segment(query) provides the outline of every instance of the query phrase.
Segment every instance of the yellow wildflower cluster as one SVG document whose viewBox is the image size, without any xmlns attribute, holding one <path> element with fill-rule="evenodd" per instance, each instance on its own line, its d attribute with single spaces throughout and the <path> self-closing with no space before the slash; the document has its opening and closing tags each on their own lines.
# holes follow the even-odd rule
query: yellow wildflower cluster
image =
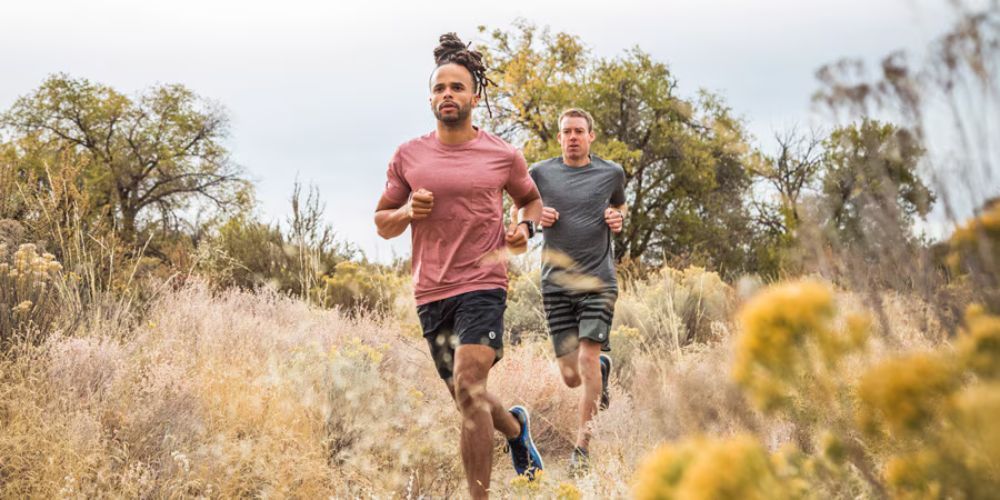
<svg viewBox="0 0 1000 500">
<path fill-rule="evenodd" d="M 507 481 L 506 488 L 500 487 L 493 490 L 497 496 L 505 498 L 551 498 L 557 500 L 580 500 L 586 496 L 572 481 L 563 481 L 557 482 L 548 476 L 545 470 L 536 471 L 533 481 L 524 475 L 517 475 Z"/>
<path fill-rule="evenodd" d="M 406 337 L 420 339 L 418 338 L 422 338 L 423 334 L 422 326 L 417 322 L 414 322 L 405 322 L 400 325 L 401 333 Z"/>
<path fill-rule="evenodd" d="M 981 241 L 981 237 L 985 236 L 990 239 L 996 241 L 1000 241 L 1000 199 L 989 205 L 980 216 L 969 220 L 964 224 L 958 227 L 950 238 L 950 242 L 953 248 L 968 245 L 976 244 Z"/>
<path fill-rule="evenodd" d="M 942 421 L 935 423 L 938 429 L 929 429 L 922 435 L 913 437 L 905 448 L 887 461 L 884 472 L 886 482 L 893 496 L 899 498 L 992 498 L 1000 488 L 1000 478 L 995 471 L 1000 462 L 1000 428 L 996 424 L 996 417 L 1000 412 L 1000 385 L 994 384 L 974 385 L 957 392 L 944 407 Z"/>
<path fill-rule="evenodd" d="M 611 331 L 610 335 L 613 341 L 617 340 L 622 341 L 632 340 L 633 341 L 640 341 L 642 337 L 641 331 L 637 328 L 623 325 L 616 327 Z"/>
<path fill-rule="evenodd" d="M 807 382 L 802 373 L 819 367 L 832 368 L 846 354 L 863 346 L 867 339 L 870 324 L 865 316 L 848 314 L 843 318 L 837 317 L 833 291 L 828 285 L 812 280 L 803 280 L 776 285 L 762 292 L 745 305 L 738 316 L 742 330 L 737 340 L 733 376 L 739 383 L 748 388 L 752 397 L 764 408 L 772 408 L 783 399 L 789 396 L 795 385 Z"/>
<path fill-rule="evenodd" d="M 936 353 L 918 353 L 887 360 L 869 370 L 860 380 L 858 394 L 861 404 L 857 418 L 862 429 L 869 433 L 918 431 L 938 413 L 943 399 L 959 387 L 960 373 L 952 362 L 943 355 Z"/>
<path fill-rule="evenodd" d="M 988 379 L 1000 379 L 1000 316 L 986 314 L 983 308 L 979 306 L 973 306 L 966 312 L 966 322 L 967 328 L 963 331 L 958 344 L 958 349 L 963 365 L 979 376 Z"/>
<path fill-rule="evenodd" d="M 547 483 L 544 470 L 535 472 L 533 480 L 524 475 L 518 475 L 510 480 L 510 486 L 514 492 L 522 495 L 529 494 L 538 494 L 542 492 Z"/>
<path fill-rule="evenodd" d="M 952 270 L 962 280 L 970 282 L 977 296 L 976 300 L 982 301 L 991 312 L 1000 314 L 1000 287 L 996 286 L 1000 278 L 1000 200 L 996 200 L 987 206 L 982 214 L 970 220 L 955 230 L 949 241 L 950 250 L 947 257 L 947 263 Z"/>
<path fill-rule="evenodd" d="M 728 439 L 693 438 L 678 444 L 666 444 L 649 454 L 640 466 L 634 478 L 633 493 L 638 500 L 676 499 L 683 500 L 742 498 L 741 499 L 772 499 L 793 498 L 797 496 L 791 489 L 791 482 L 779 477 L 774 460 L 754 437 L 744 435 Z"/>
<path fill-rule="evenodd" d="M 967 312 L 965 318 L 967 328 L 962 331 L 958 340 L 956 352 L 942 350 L 907 355 L 887 360 L 875 366 L 862 376 L 858 388 L 858 397 L 861 403 L 857 417 L 863 429 L 869 432 L 885 431 L 899 434 L 908 431 L 925 435 L 928 426 L 937 421 L 939 416 L 952 408 L 955 396 L 966 380 L 965 372 L 972 372 L 985 382 L 996 380 L 1000 374 L 1000 316 L 987 314 L 980 306 L 972 306 Z"/>
<path fill-rule="evenodd" d="M 379 365 L 384 358 L 385 353 L 389 347 L 386 343 L 378 346 L 374 346 L 364 343 L 360 338 L 354 337 L 337 352 L 348 359 L 367 361 L 374 365 Z"/>
<path fill-rule="evenodd" d="M 583 497 L 582 493 L 574 484 L 567 482 L 563 482 L 559 484 L 556 493 L 557 500 L 581 500 Z"/>
<path fill-rule="evenodd" d="M 896 497 L 945 498 L 976 498 L 1000 490 L 1000 475 L 996 472 L 1000 459 L 1000 428 L 995 422 L 1000 410 L 1000 388 L 997 356 L 1000 351 L 1000 317 L 987 314 L 981 306 L 968 309 L 965 319 L 966 327 L 958 339 L 955 351 L 942 348 L 932 352 L 912 354 L 883 361 L 863 375 L 858 387 L 857 422 L 867 434 L 880 436 L 890 451 L 883 473 L 891 494 Z"/>
</svg>

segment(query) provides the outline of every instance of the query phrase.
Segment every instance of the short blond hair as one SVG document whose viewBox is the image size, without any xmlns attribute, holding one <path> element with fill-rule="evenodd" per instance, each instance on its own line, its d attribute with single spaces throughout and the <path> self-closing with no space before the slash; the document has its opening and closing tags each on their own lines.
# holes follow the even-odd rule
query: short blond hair
<svg viewBox="0 0 1000 500">
<path fill-rule="evenodd" d="M 561 130 L 561 123 L 564 118 L 569 117 L 578 117 L 583 118 L 586 120 L 588 128 L 588 132 L 593 130 L 594 119 L 590 113 L 580 108 L 569 108 L 562 112 L 557 122 L 557 128 Z"/>
</svg>

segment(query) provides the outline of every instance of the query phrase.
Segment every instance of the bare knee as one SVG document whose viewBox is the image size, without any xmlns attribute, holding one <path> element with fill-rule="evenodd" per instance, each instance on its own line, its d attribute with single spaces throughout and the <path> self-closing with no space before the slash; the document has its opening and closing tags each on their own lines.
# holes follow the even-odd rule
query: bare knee
<svg viewBox="0 0 1000 500">
<path fill-rule="evenodd" d="M 575 351 L 572 353 L 559 358 L 558 359 L 558 364 L 563 381 L 568 387 L 573 388 L 578 387 L 582 382 L 577 365 L 578 361 L 577 352 Z"/>
<path fill-rule="evenodd" d="M 454 396 L 460 411 L 464 414 L 469 414 L 481 410 L 488 411 L 488 404 L 485 398 L 485 390 L 486 374 L 474 368 L 462 370 L 455 372 L 453 385 L 454 389 Z"/>
</svg>

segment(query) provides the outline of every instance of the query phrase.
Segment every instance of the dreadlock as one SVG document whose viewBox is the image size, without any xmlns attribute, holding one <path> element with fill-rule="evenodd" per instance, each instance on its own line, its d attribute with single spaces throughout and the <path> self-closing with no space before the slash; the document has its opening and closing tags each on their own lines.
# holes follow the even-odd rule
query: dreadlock
<svg viewBox="0 0 1000 500">
<path fill-rule="evenodd" d="M 447 33 L 440 36 L 439 41 L 439 46 L 434 49 L 434 55 L 436 67 L 451 63 L 461 65 L 469 71 L 473 80 L 473 91 L 481 98 L 485 97 L 488 112 L 490 117 L 492 116 L 488 95 L 485 90 L 488 85 L 497 85 L 486 76 L 486 68 L 483 62 L 481 53 L 475 50 L 470 49 L 471 43 L 465 45 L 455 33 Z"/>
</svg>

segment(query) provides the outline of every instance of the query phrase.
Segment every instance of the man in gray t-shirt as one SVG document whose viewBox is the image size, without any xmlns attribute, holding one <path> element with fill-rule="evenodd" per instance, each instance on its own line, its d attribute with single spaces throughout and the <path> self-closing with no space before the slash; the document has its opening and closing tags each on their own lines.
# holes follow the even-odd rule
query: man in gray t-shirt
<svg viewBox="0 0 1000 500">
<path fill-rule="evenodd" d="M 579 473 L 586 470 L 589 462 L 589 423 L 598 410 L 609 405 L 608 378 L 612 367 L 611 358 L 600 351 L 610 351 L 609 338 L 617 292 L 612 234 L 622 230 L 625 206 L 625 173 L 621 166 L 590 154 L 590 146 L 595 138 L 592 118 L 585 110 L 569 109 L 560 116 L 558 138 L 564 155 L 534 164 L 529 171 L 542 197 L 543 211 L 541 222 L 544 238 L 542 266 L 542 289 L 548 326 L 563 379 L 569 388 L 584 385 L 580 403 L 580 426 L 570 468 Z"/>
<path fill-rule="evenodd" d="M 543 195 L 543 211 L 549 213 L 549 220 L 542 219 L 544 238 L 544 257 L 542 263 L 542 293 L 567 293 L 617 291 L 611 228 L 607 220 L 608 212 L 619 216 L 619 206 L 624 206 L 624 170 L 614 163 L 590 154 L 583 166 L 569 166 L 563 156 L 535 163 L 528 172 Z"/>
</svg>

